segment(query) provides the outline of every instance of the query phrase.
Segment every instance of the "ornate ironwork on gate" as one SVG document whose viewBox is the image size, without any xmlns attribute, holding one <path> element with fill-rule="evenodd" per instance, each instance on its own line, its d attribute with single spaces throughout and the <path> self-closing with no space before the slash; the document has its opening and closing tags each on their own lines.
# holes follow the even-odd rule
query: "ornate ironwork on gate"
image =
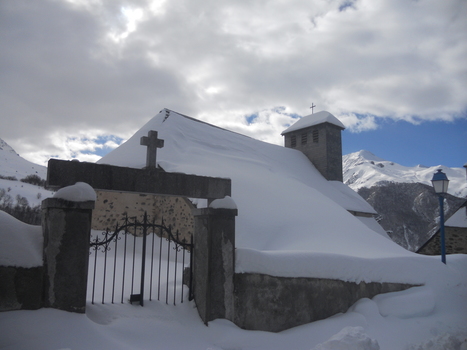
<svg viewBox="0 0 467 350">
<path fill-rule="evenodd" d="M 184 284 L 188 285 L 189 289 L 188 299 L 193 300 L 192 276 L 193 258 L 193 237 L 190 235 L 190 243 L 186 238 L 180 239 L 178 230 L 174 235 L 170 226 L 165 226 L 163 219 L 160 225 L 149 221 L 146 213 L 144 213 L 143 222 L 139 221 L 135 218 L 126 218 L 122 225 L 117 224 L 113 231 L 108 229 L 100 235 L 96 235 L 91 238 L 90 247 L 90 280 L 88 291 L 91 295 L 91 300 L 94 304 L 96 289 L 102 289 L 102 303 L 109 299 L 114 303 L 117 294 L 120 294 L 120 302 L 123 303 L 125 294 L 130 289 L 130 303 L 137 302 L 143 307 L 144 301 L 144 295 L 149 282 L 149 301 L 153 298 L 153 287 L 157 287 L 157 301 L 165 296 L 165 301 L 168 305 L 170 298 L 169 294 L 173 294 L 173 304 L 176 305 L 177 285 L 181 283 L 181 295 L 180 300 L 183 304 L 184 290 Z M 135 292 L 139 281 L 139 293 Z M 185 267 L 186 263 L 189 263 L 189 267 Z M 150 270 L 145 268 L 149 264 Z"/>
</svg>

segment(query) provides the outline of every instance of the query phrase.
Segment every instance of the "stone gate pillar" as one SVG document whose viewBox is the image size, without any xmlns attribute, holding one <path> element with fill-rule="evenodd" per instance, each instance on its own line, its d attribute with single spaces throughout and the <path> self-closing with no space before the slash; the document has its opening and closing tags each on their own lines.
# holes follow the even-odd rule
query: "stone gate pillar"
<svg viewBox="0 0 467 350">
<path fill-rule="evenodd" d="M 44 264 L 44 306 L 68 311 L 81 313 L 85 312 L 89 255 L 89 248 L 92 213 L 95 201 L 74 202 L 59 198 L 47 198 L 42 203 L 42 229 L 44 237 L 44 250 L 43 254 Z"/>
<path fill-rule="evenodd" d="M 225 198 L 213 201 L 208 208 L 197 209 L 193 210 L 194 218 L 194 265 L 193 269 L 194 297 L 199 314 L 205 323 L 218 318 L 233 320 L 234 314 L 234 281 L 233 283 L 235 264 L 235 219 L 237 212 L 235 204 L 229 196 Z"/>
</svg>

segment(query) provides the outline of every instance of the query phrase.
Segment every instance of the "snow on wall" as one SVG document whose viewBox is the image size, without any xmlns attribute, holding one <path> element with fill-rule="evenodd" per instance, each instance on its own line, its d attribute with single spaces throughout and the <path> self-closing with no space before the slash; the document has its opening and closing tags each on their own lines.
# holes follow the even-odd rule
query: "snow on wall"
<svg viewBox="0 0 467 350">
<path fill-rule="evenodd" d="M 41 226 L 29 225 L 22 222 L 0 210 L 0 266 L 33 267 L 38 266 L 42 266 L 42 257 L 43 239 Z"/>
<path fill-rule="evenodd" d="M 210 208 L 217 209 L 237 209 L 237 208 L 236 204 L 230 196 L 226 196 L 225 198 L 219 199 L 214 200 L 209 206 Z"/>
<path fill-rule="evenodd" d="M 88 184 L 83 182 L 77 182 L 75 185 L 64 187 L 58 190 L 53 196 L 53 198 L 58 198 L 70 201 L 80 202 L 87 201 L 96 201 L 96 193 L 92 187 Z"/>
</svg>

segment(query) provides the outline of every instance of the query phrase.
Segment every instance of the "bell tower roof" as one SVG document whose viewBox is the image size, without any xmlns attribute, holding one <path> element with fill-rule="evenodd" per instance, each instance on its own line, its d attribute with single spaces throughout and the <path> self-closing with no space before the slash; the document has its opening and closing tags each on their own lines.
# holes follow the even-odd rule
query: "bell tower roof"
<svg viewBox="0 0 467 350">
<path fill-rule="evenodd" d="M 295 123 L 281 133 L 281 135 L 294 131 L 302 129 L 316 125 L 324 123 L 329 123 L 337 126 L 343 130 L 345 127 L 342 122 L 330 113 L 326 111 L 321 111 L 316 113 L 305 116 L 300 119 Z"/>
</svg>

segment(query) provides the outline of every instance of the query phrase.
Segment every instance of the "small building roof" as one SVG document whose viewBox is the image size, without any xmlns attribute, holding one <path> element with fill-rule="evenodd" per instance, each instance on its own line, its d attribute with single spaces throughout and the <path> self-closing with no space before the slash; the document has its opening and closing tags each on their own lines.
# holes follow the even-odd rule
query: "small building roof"
<svg viewBox="0 0 467 350">
<path fill-rule="evenodd" d="M 467 204 L 467 200 L 453 215 L 446 220 L 445 225 L 445 226 L 450 227 L 456 227 L 467 228 L 467 210 L 466 208 Z"/>
<path fill-rule="evenodd" d="M 445 219 L 445 227 L 454 227 L 467 228 L 467 214 L 466 209 L 467 205 L 467 201 L 466 199 L 453 214 Z M 425 243 L 416 250 L 416 253 L 420 253 L 426 246 L 430 245 L 433 240 L 438 238 L 440 234 L 440 230 L 438 226 L 438 228 Z"/>
<path fill-rule="evenodd" d="M 326 111 L 321 111 L 301 118 L 298 121 L 282 132 L 282 135 L 294 131 L 305 128 L 324 123 L 328 123 L 333 124 L 343 129 L 346 129 L 342 122 L 330 113 Z"/>
</svg>

